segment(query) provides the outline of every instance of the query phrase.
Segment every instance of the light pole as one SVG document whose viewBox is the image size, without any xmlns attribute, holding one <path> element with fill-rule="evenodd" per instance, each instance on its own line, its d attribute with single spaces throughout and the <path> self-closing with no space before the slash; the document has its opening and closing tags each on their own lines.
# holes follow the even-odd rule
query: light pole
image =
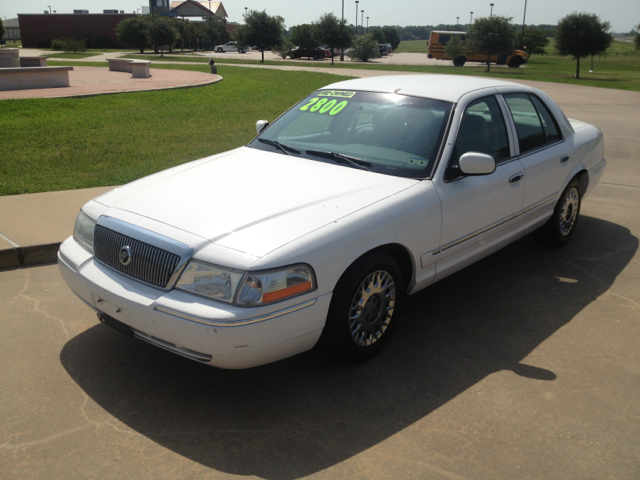
<svg viewBox="0 0 640 480">
<path fill-rule="evenodd" d="M 367 18 L 367 31 L 366 29 L 368 35 L 368 29 L 369 17 L 365 17 Z"/>
<path fill-rule="evenodd" d="M 50 13 L 51 15 L 51 6 L 48 6 Z"/>
<path fill-rule="evenodd" d="M 246 24 L 246 20 L 248 12 L 248 7 L 244 7 L 245 9 L 245 22 Z"/>
<path fill-rule="evenodd" d="M 343 27 L 344 23 L 344 0 L 342 0 L 342 9 L 341 24 L 341 28 Z M 340 61 L 344 61 L 344 48 L 341 48 L 340 51 Z"/>
<path fill-rule="evenodd" d="M 358 8 L 359 0 L 357 0 L 355 1 L 356 9 L 356 16 L 355 31 L 355 35 L 357 35 L 357 18 Z"/>
<path fill-rule="evenodd" d="M 361 34 L 364 34 L 364 21 L 363 13 L 364 15 L 364 10 L 361 10 Z"/>
<path fill-rule="evenodd" d="M 524 47 L 524 38 L 525 22 L 526 14 L 527 0 L 525 0 L 524 12 L 523 19 L 522 33 L 521 40 L 522 47 Z"/>
<path fill-rule="evenodd" d="M 458 30 L 459 20 L 460 17 L 456 17 L 456 30 Z"/>
<path fill-rule="evenodd" d="M 470 12 L 470 26 L 472 23 L 473 12 Z"/>
<path fill-rule="evenodd" d="M 495 3 L 491 3 L 490 6 L 491 8 L 490 13 L 490 17 L 492 17 L 492 12 L 494 4 Z"/>
</svg>

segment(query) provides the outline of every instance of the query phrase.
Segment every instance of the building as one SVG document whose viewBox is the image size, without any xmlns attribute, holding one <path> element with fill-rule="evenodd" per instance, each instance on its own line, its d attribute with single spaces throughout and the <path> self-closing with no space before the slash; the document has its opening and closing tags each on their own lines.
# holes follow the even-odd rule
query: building
<svg viewBox="0 0 640 480">
<path fill-rule="evenodd" d="M 18 14 L 22 44 L 26 48 L 49 48 L 53 39 L 74 37 L 87 39 L 87 47 L 92 48 L 136 48 L 117 39 L 115 31 L 116 26 L 123 20 L 134 16 L 134 14 L 83 14 Z"/>
<path fill-rule="evenodd" d="M 19 22 L 18 18 L 13 19 L 3 20 L 3 25 L 5 29 L 5 32 L 2 38 L 5 41 L 12 41 L 21 39 Z"/>
</svg>

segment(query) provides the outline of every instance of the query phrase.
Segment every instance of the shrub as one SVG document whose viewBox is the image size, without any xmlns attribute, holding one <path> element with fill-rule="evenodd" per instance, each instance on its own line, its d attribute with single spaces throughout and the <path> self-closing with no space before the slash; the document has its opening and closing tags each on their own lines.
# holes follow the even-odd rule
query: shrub
<svg viewBox="0 0 640 480">
<path fill-rule="evenodd" d="M 370 34 L 357 36 L 354 40 L 351 49 L 348 54 L 351 59 L 359 61 L 366 62 L 373 58 L 377 58 L 379 55 L 379 48 L 377 43 Z"/>
<path fill-rule="evenodd" d="M 284 59 L 291 54 L 292 51 L 294 47 L 292 43 L 288 39 L 284 39 L 280 45 L 276 47 L 272 48 L 272 53 L 274 53 L 278 55 L 282 58 Z"/>
<path fill-rule="evenodd" d="M 87 39 L 77 39 L 76 37 L 54 39 L 51 43 L 51 48 L 55 50 L 61 50 L 67 53 L 81 53 L 86 51 L 87 43 Z"/>
</svg>

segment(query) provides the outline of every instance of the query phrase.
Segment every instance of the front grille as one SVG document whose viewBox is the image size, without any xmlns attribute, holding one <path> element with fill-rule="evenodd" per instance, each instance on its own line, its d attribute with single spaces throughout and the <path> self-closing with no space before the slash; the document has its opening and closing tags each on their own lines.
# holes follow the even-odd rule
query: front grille
<svg viewBox="0 0 640 480">
<path fill-rule="evenodd" d="M 124 274 L 144 282 L 163 288 L 167 288 L 170 280 L 180 261 L 180 256 L 159 248 L 137 240 L 96 224 L 94 238 L 94 248 L 96 259 Z M 128 246 L 130 250 L 131 262 L 127 265 L 123 265 L 119 258 L 120 251 L 123 246 Z"/>
</svg>

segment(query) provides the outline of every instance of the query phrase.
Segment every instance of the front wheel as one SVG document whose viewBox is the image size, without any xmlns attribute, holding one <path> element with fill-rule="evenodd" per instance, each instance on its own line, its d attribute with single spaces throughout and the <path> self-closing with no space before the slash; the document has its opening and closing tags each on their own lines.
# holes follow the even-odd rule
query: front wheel
<svg viewBox="0 0 640 480">
<path fill-rule="evenodd" d="M 218 48 L 217 51 L 219 53 L 223 53 L 223 49 L 222 48 Z"/>
<path fill-rule="evenodd" d="M 397 322 L 399 305 L 404 291 L 404 281 L 397 263 L 391 256 L 380 253 L 367 256 L 354 263 L 343 275 L 335 287 L 326 324 L 321 337 L 321 343 L 330 349 L 338 357 L 357 361 L 369 358 L 379 352 L 389 339 Z"/>
<path fill-rule="evenodd" d="M 536 237 L 540 242 L 548 245 L 557 247 L 565 245 L 571 238 L 575 230 L 579 217 L 582 194 L 580 183 L 575 178 L 566 188 L 563 192 L 555 207 L 551 217 L 536 233 Z"/>
<path fill-rule="evenodd" d="M 316 61 L 319 59 L 319 55 L 318 54 L 314 54 L 313 56 L 313 60 Z"/>
</svg>

